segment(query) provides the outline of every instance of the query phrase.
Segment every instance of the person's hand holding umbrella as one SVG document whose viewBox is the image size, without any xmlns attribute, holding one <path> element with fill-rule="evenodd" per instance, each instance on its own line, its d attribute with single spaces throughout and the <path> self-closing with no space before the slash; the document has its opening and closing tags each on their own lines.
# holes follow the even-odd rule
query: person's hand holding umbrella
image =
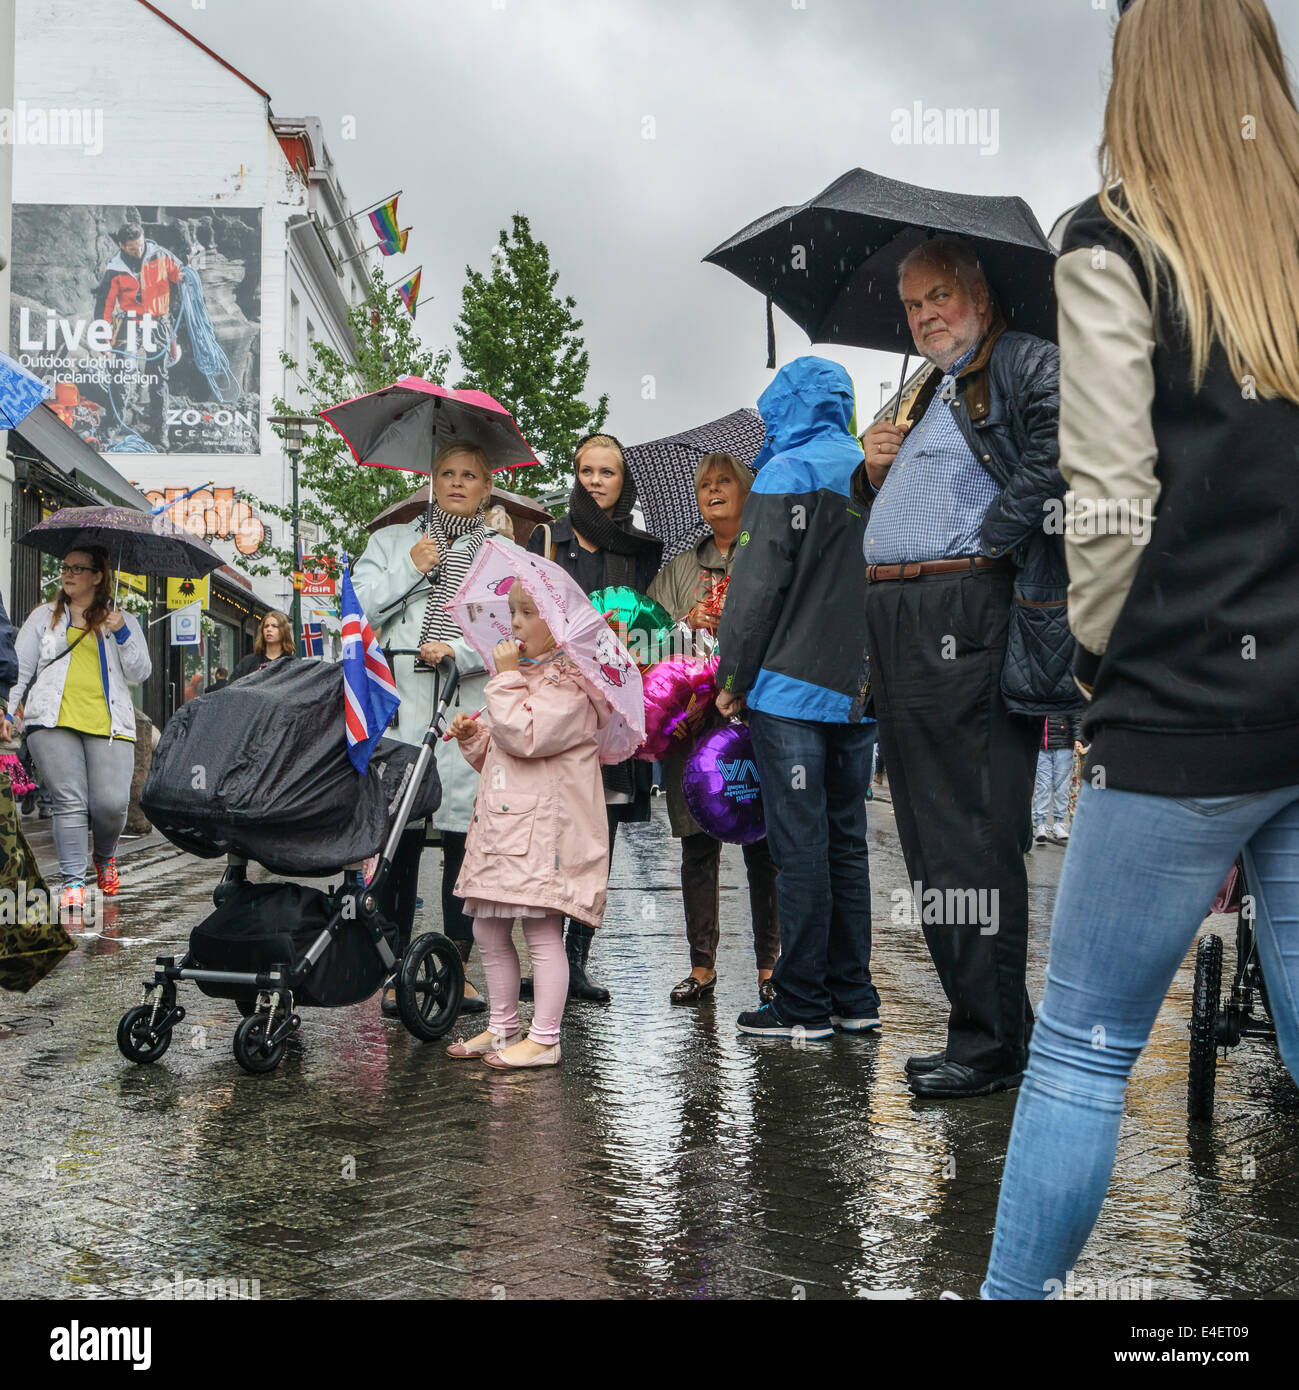
<svg viewBox="0 0 1299 1390">
<path fill-rule="evenodd" d="M 436 541 L 430 537 L 424 537 L 416 542 L 410 549 L 410 557 L 417 570 L 426 575 L 432 571 L 438 564 L 441 558 Z"/>
<path fill-rule="evenodd" d="M 877 490 L 883 486 L 901 445 L 911 427 L 909 422 L 895 424 L 887 420 L 881 420 L 867 429 L 860 439 L 864 453 L 868 478 L 872 486 Z"/>
</svg>

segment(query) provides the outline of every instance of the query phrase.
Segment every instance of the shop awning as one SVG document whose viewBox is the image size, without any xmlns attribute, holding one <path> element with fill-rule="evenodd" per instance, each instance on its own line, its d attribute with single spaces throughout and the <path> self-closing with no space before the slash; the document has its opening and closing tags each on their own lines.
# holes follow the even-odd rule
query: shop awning
<svg viewBox="0 0 1299 1390">
<path fill-rule="evenodd" d="M 103 459 L 100 454 L 63 423 L 47 405 L 41 404 L 22 420 L 20 427 L 10 432 L 24 440 L 53 466 L 108 505 L 121 505 L 144 511 L 153 510 L 148 498 Z"/>
</svg>

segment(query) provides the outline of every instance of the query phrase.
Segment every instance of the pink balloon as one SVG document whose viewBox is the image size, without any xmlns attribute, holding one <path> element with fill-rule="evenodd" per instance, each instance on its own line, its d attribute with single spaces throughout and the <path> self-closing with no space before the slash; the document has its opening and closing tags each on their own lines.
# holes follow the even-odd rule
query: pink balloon
<svg viewBox="0 0 1299 1390">
<path fill-rule="evenodd" d="M 643 761 L 656 761 L 671 752 L 687 749 L 704 726 L 717 694 L 715 679 L 717 660 L 705 661 L 699 658 L 677 657 L 652 665 L 643 677 L 647 738 L 635 756 Z"/>
</svg>

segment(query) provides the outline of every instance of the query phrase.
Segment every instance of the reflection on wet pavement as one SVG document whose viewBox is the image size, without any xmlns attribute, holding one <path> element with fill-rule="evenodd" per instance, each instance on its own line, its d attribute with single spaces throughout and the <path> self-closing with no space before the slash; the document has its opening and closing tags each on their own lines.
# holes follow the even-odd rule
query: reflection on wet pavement
<svg viewBox="0 0 1299 1390">
<path fill-rule="evenodd" d="M 662 814 L 618 839 L 609 917 L 592 953 L 592 973 L 613 990 L 611 1006 L 572 1005 L 565 1019 L 562 1069 L 509 1075 L 450 1059 L 380 1016 L 377 998 L 350 1009 L 311 1012 L 277 1073 L 246 1077 L 229 1052 L 238 1015 L 232 1005 L 183 989 L 188 1016 L 159 1064 L 137 1069 L 119 1057 L 113 1032 L 158 953 L 182 952 L 189 928 L 206 913 L 220 866 L 179 856 L 123 873 L 124 894 L 54 975 L 26 996 L 0 995 L 0 1227 L 7 1235 L 0 1296 L 143 1296 L 178 1278 L 256 1280 L 261 1297 L 933 1297 L 945 1287 L 973 1297 L 986 1262 L 1014 1095 L 951 1104 L 914 1101 L 901 1080 L 905 1056 L 941 1047 L 945 1007 L 918 928 L 890 924 L 890 892 L 907 883 L 887 803 L 871 808 L 876 980 L 883 999 L 883 1035 L 799 1045 L 736 1036 L 734 1016 L 756 1002 L 756 979 L 739 850 L 724 852 L 722 947 L 716 1001 L 694 1008 L 669 1006 L 668 990 L 689 969 L 677 882 L 679 854 Z M 1193 1131 L 1184 1118 L 1191 963 L 1187 958 L 1132 1082 L 1111 1198 L 1075 1274 L 1079 1281 L 1149 1280 L 1155 1298 L 1299 1294 L 1299 1096 L 1270 1044 L 1248 1040 L 1220 1066 L 1216 1122 Z M 1062 852 L 1050 846 L 1032 854 L 1031 995 L 1041 992 L 1049 914 Z M 424 858 L 423 898 L 436 905 L 439 855 Z M 453 1037 L 477 1032 L 476 1019 L 462 1020 Z"/>
</svg>

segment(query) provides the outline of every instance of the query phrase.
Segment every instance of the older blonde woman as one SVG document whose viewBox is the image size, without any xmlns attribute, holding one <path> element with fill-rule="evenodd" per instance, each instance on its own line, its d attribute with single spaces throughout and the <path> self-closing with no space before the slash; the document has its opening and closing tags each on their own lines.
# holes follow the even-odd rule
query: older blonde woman
<svg viewBox="0 0 1299 1390">
<path fill-rule="evenodd" d="M 395 648 L 420 649 L 421 657 L 394 657 L 394 673 L 401 703 L 392 736 L 418 746 L 433 715 L 435 679 L 427 668 L 450 655 L 461 672 L 458 708 L 470 714 L 481 707 L 487 675 L 483 662 L 445 611 L 482 543 L 495 532 L 484 523 L 493 481 L 488 455 L 472 444 L 452 442 L 439 449 L 433 463 L 433 516 L 422 515 L 414 522 L 387 527 L 377 532 L 352 570 L 356 596 L 382 642 Z M 443 798 L 431 822 L 441 835 L 443 854 L 442 891 L 443 929 L 467 962 L 473 945 L 473 926 L 454 890 L 464 853 L 479 778 L 452 742 L 434 745 Z M 413 928 L 419 861 L 426 834 L 422 824 L 406 829 L 394 865 L 395 910 L 403 949 Z M 465 1011 L 481 1012 L 486 1005 L 471 985 L 466 985 Z M 395 1013 L 395 997 L 386 990 L 383 1007 L 388 1014 Z"/>
<path fill-rule="evenodd" d="M 716 631 L 736 544 L 744 502 L 752 484 L 750 471 L 729 454 L 716 452 L 703 456 L 696 471 L 695 488 L 700 514 L 712 533 L 665 565 L 648 591 L 677 620 L 685 620 L 693 630 Z M 682 843 L 681 881 L 692 970 L 669 994 L 673 1003 L 695 1003 L 713 994 L 716 983 L 716 957 L 720 934 L 719 887 L 721 843 L 697 826 L 686 805 L 681 785 L 684 757 L 675 755 L 664 761 L 664 773 L 671 830 Z M 770 978 L 779 953 L 779 928 L 775 893 L 776 871 L 765 840 L 742 847 L 748 879 L 760 1003 L 772 998 Z"/>
</svg>

